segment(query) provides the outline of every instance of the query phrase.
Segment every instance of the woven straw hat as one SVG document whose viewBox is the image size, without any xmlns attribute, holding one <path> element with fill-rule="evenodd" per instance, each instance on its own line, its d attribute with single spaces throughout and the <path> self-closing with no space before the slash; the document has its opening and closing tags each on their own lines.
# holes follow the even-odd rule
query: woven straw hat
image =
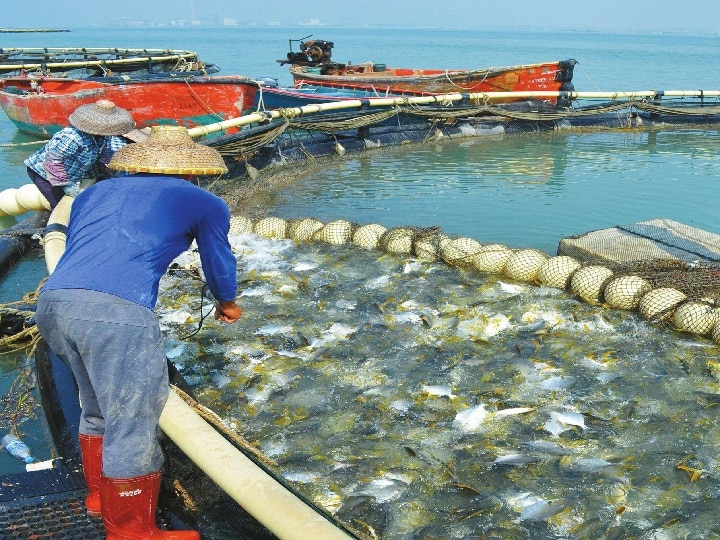
<svg viewBox="0 0 720 540">
<path fill-rule="evenodd" d="M 215 149 L 195 143 L 183 126 L 162 126 L 153 126 L 145 142 L 131 143 L 119 149 L 115 154 L 108 165 L 111 169 L 137 173 L 149 173 L 195 175 L 216 175 L 226 173 L 228 170 L 220 153 Z"/>
<path fill-rule="evenodd" d="M 146 128 L 134 129 L 127 133 L 124 133 L 122 136 L 134 142 L 145 142 L 147 139 L 150 132 L 150 127 L 144 127 Z"/>
<path fill-rule="evenodd" d="M 72 126 L 84 132 L 95 135 L 121 135 L 129 132 L 134 129 L 135 123 L 131 114 L 126 110 L 116 106 L 112 101 L 106 100 L 100 100 L 95 103 L 79 106 L 69 115 L 69 121 Z"/>
</svg>

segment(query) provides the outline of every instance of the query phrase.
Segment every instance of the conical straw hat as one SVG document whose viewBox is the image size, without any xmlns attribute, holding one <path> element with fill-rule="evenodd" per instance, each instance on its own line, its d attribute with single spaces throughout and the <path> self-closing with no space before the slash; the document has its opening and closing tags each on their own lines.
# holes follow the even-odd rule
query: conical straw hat
<svg viewBox="0 0 720 540">
<path fill-rule="evenodd" d="M 135 123 L 131 114 L 126 110 L 115 105 L 112 101 L 106 100 L 100 100 L 95 103 L 79 106 L 69 115 L 69 123 L 74 127 L 84 132 L 95 135 L 121 135 L 129 132 L 134 129 Z"/>
<path fill-rule="evenodd" d="M 117 151 L 107 166 L 111 169 L 137 173 L 149 173 L 195 175 L 217 175 L 226 173 L 228 170 L 221 155 L 217 150 L 197 143 L 189 136 L 186 128 L 179 126 L 153 126 L 146 141 L 128 144 Z"/>
<path fill-rule="evenodd" d="M 134 129 L 129 132 L 123 134 L 122 136 L 134 142 L 145 142 L 147 139 L 150 132 L 150 127 L 144 127 L 146 128 Z"/>
</svg>

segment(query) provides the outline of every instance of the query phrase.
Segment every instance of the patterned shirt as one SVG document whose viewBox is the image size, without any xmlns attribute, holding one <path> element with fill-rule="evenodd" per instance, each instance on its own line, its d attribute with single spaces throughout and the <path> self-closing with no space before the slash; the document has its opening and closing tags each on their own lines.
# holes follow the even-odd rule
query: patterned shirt
<svg viewBox="0 0 720 540">
<path fill-rule="evenodd" d="M 121 147 L 127 144 L 127 140 L 120 136 L 101 136 L 88 134 L 70 126 L 59 131 L 40 149 L 25 160 L 25 165 L 47 180 L 53 185 L 61 186 L 79 182 L 85 178 L 93 178 L 100 179 L 105 178 L 110 174 L 106 166 L 113 154 Z"/>
</svg>

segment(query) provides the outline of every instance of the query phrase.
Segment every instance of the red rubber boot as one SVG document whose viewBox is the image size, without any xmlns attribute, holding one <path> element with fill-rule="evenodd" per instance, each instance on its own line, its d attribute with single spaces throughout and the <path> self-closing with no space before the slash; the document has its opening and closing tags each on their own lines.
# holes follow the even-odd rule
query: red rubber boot
<svg viewBox="0 0 720 540">
<path fill-rule="evenodd" d="M 200 540 L 200 535 L 195 531 L 165 531 L 158 528 L 156 522 L 156 511 L 161 481 L 161 471 L 142 476 L 122 479 L 102 477 L 100 490 L 103 522 L 107 532 L 107 540 L 138 539 L 156 538 L 166 540 Z"/>
<path fill-rule="evenodd" d="M 102 452 L 103 436 L 79 434 L 79 441 L 84 475 L 88 491 L 85 504 L 88 515 L 95 517 L 101 517 L 100 486 L 100 481 L 102 470 Z"/>
</svg>

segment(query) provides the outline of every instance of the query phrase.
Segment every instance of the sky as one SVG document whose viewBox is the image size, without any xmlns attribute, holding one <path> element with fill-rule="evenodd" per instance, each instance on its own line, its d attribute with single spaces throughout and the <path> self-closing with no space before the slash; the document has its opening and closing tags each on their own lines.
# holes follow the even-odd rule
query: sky
<svg viewBox="0 0 720 540">
<path fill-rule="evenodd" d="M 573 2 L 565 0 L 361 0 L 255 0 L 251 2 L 244 0 L 123 0 L 116 2 L 97 0 L 35 0 L 28 3 L 4 0 L 0 28 L 60 28 L 67 29 L 110 25 L 122 18 L 164 24 L 180 20 L 197 20 L 208 23 L 226 18 L 236 19 L 238 25 L 266 25 L 271 22 L 283 26 L 295 26 L 315 20 L 330 26 L 365 26 L 421 28 L 426 27 L 456 28 L 550 30 L 587 30 L 633 32 L 675 32 L 720 34 L 720 0 L 633 0 L 577 0 Z"/>
</svg>

